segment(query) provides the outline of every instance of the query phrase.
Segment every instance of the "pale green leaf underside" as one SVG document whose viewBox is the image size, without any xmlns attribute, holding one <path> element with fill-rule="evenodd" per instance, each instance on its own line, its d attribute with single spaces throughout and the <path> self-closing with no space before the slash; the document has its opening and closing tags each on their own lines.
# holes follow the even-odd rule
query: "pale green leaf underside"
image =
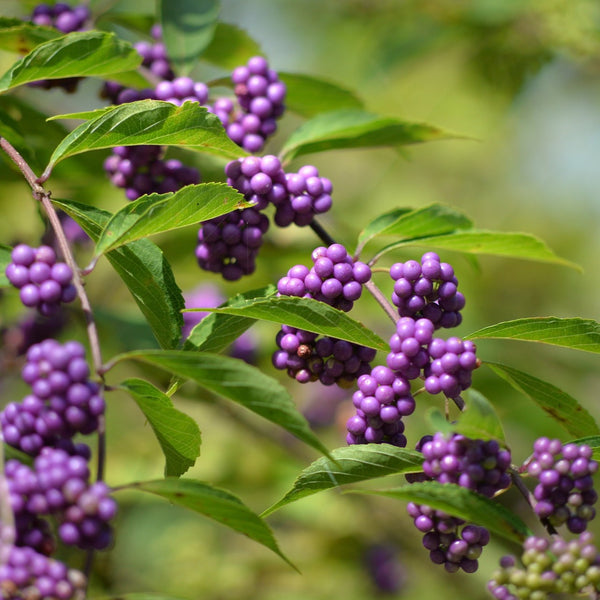
<svg viewBox="0 0 600 600">
<path fill-rule="evenodd" d="M 558 264 L 581 270 L 578 265 L 558 256 L 541 240 L 533 235 L 517 232 L 502 232 L 473 229 L 442 235 L 428 235 L 392 244 L 379 253 L 381 255 L 401 247 L 412 245 L 422 246 L 439 250 L 447 250 L 475 254 L 481 254 L 508 257 Z"/>
<path fill-rule="evenodd" d="M 483 339 L 487 338 L 521 340 L 542 343 L 594 353 L 600 353 L 600 324 L 592 319 L 574 318 L 540 317 L 517 319 L 488 326 L 468 335 L 466 339 Z"/>
<path fill-rule="evenodd" d="M 168 478 L 160 480 L 133 483 L 118 489 L 134 489 L 154 494 L 167 500 L 172 503 L 208 517 L 236 531 L 245 535 L 273 551 L 291 565 L 289 561 L 281 551 L 268 525 L 234 495 L 224 490 L 216 488 L 198 480 L 174 478 Z"/>
<path fill-rule="evenodd" d="M 288 161 L 301 155 L 335 149 L 384 146 L 393 147 L 439 139 L 449 138 L 458 136 L 427 124 L 407 122 L 354 109 L 342 109 L 319 114 L 300 126 L 289 138 L 281 151 L 284 160 Z"/>
<path fill-rule="evenodd" d="M 147 381 L 132 378 L 122 382 L 119 387 L 129 393 L 138 405 L 151 426 L 162 449 L 166 459 L 165 470 L 165 476 L 179 476 L 186 472 L 193 465 L 200 454 L 201 436 L 197 423 L 189 416 L 175 408 L 172 401 L 169 397 Z"/>
<path fill-rule="evenodd" d="M 554 385 L 507 365 L 489 362 L 484 363 L 514 388 L 527 396 L 531 399 L 570 434 L 577 437 L 581 437 L 600 434 L 600 429 L 593 418 L 585 408 L 575 399 Z"/>
</svg>

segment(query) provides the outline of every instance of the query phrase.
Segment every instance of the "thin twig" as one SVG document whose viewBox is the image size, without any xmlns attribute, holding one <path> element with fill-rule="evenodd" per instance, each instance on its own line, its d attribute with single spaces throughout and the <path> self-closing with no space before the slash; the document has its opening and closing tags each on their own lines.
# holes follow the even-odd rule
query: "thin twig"
<svg viewBox="0 0 600 600">
<path fill-rule="evenodd" d="M 514 484 L 518 490 L 525 499 L 534 512 L 535 500 L 532 493 L 527 488 L 523 482 L 521 475 L 518 468 L 511 466 L 509 469 L 510 476 Z M 557 531 L 547 518 L 540 518 L 541 523 L 546 529 L 550 535 L 556 535 Z"/>
<path fill-rule="evenodd" d="M 330 245 L 335 243 L 335 241 L 325 229 L 313 218 L 310 224 L 310 227 L 321 240 L 321 241 L 329 246 Z"/>
<path fill-rule="evenodd" d="M 61 224 L 57 213 L 50 199 L 51 193 L 44 189 L 41 179 L 37 177 L 29 165 L 16 149 L 4 138 L 0 137 L 0 146 L 20 170 L 31 188 L 33 197 L 41 203 L 54 231 L 60 249 L 66 262 L 73 271 L 73 282 L 85 316 L 87 333 L 95 372 L 101 379 L 103 383 L 102 359 L 98 334 L 91 306 L 84 287 L 80 272 Z M 104 421 L 102 417 L 99 421 L 98 439 L 97 480 L 102 482 L 104 475 L 105 447 Z M 90 550 L 87 554 L 84 572 L 88 580 L 91 572 L 94 556 L 94 550 Z"/>
<path fill-rule="evenodd" d="M 400 317 L 398 312 L 387 300 L 387 299 L 381 291 L 375 284 L 372 279 L 364 284 L 365 287 L 371 294 L 380 305 L 386 313 L 394 323 L 398 322 Z"/>
</svg>

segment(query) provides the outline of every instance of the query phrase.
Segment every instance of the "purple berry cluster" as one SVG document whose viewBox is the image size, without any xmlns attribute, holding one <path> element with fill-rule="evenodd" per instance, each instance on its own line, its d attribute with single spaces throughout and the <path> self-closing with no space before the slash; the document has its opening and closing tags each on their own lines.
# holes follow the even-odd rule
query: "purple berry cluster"
<svg viewBox="0 0 600 600">
<path fill-rule="evenodd" d="M 511 455 L 509 451 L 500 447 L 499 443 L 495 440 L 472 439 L 460 434 L 453 434 L 448 437 L 438 432 L 421 444 L 421 451 L 424 457 L 423 470 L 426 476 L 441 483 L 454 483 L 490 498 L 498 492 L 507 488 L 511 481 L 510 476 L 507 471 L 510 465 Z"/>
<path fill-rule="evenodd" d="M 251 207 L 243 209 L 235 210 L 229 213 L 204 222 L 198 232 L 198 242 L 195 253 L 198 264 L 203 269 L 211 272 L 220 273 L 225 280 L 234 281 L 254 272 L 256 265 L 256 257 L 263 242 L 263 235 L 268 230 L 269 222 L 268 217 L 255 208 Z"/>
<path fill-rule="evenodd" d="M 179 160 L 173 159 L 163 160 L 164 149 L 160 146 L 143 146 L 121 146 L 113 148 L 111 155 L 104 160 L 104 168 L 115 186 L 125 189 L 126 196 L 130 201 L 146 194 L 174 192 L 187 185 L 200 183 L 200 175 L 196 169 L 183 165 Z"/>
<path fill-rule="evenodd" d="M 30 547 L 8 546 L 4 547 L 0 545 L 0 552 L 7 555 L 0 565 L 0 596 L 5 600 L 79 600 L 85 596 L 86 578 L 80 571 L 69 569 L 63 563 L 38 553 Z"/>
<path fill-rule="evenodd" d="M 420 505 L 410 502 L 407 506 L 408 513 L 413 518 L 416 529 L 424 533 L 422 542 L 424 547 L 429 551 L 431 561 L 435 564 L 441 564 L 450 573 L 456 572 L 460 569 L 467 573 L 474 573 L 478 568 L 478 559 L 482 552 L 483 547 L 489 543 L 490 538 L 488 530 L 483 527 L 471 524 L 465 524 L 464 520 L 449 515 L 443 512 L 424 505 Z"/>
<path fill-rule="evenodd" d="M 536 502 L 534 509 L 537 515 L 555 526 L 566 525 L 570 532 L 578 534 L 585 530 L 588 522 L 595 517 L 596 512 L 593 506 L 597 500 L 597 494 L 594 489 L 592 476 L 598 469 L 598 463 L 592 459 L 592 449 L 585 444 L 579 445 L 571 443 L 563 445 L 560 440 L 541 437 L 534 444 L 534 453 L 525 466 L 529 475 L 536 478 L 539 482 L 533 491 Z"/>
<path fill-rule="evenodd" d="M 380 443 L 384 442 L 400 447 L 405 447 L 407 442 L 404 432 L 404 425 L 402 418 L 413 413 L 415 408 L 415 401 L 411 394 L 410 385 L 407 379 L 399 375 L 387 367 L 383 366 L 376 366 L 367 374 L 361 375 L 357 381 L 358 389 L 353 395 L 353 403 L 357 413 L 348 419 L 346 426 L 348 433 L 346 439 L 348 444 Z"/>
<path fill-rule="evenodd" d="M 447 340 L 432 337 L 436 326 L 427 318 L 414 319 L 410 317 L 401 317 L 396 324 L 396 332 L 390 338 L 390 352 L 386 359 L 388 367 L 409 380 L 413 380 L 423 375 L 425 379 L 425 389 L 431 394 L 443 393 L 450 398 L 457 398 L 462 391 L 470 387 L 472 372 L 481 363 L 477 360 L 475 343 L 468 341 L 464 341 L 457 337 L 452 337 Z"/>
<path fill-rule="evenodd" d="M 264 145 L 266 138 L 272 135 L 277 129 L 276 120 L 284 113 L 285 107 L 286 86 L 279 78 L 277 73 L 269 67 L 267 60 L 260 56 L 254 56 L 249 59 L 246 65 L 240 66 L 234 69 L 231 77 L 240 110 L 232 114 L 225 125 L 228 136 L 236 143 L 246 150 L 253 153 L 260 151 Z"/>
<path fill-rule="evenodd" d="M 30 455 L 38 455 L 44 446 L 54 446 L 60 440 L 70 439 L 77 433 L 89 434 L 97 429 L 99 416 L 103 415 L 105 406 L 98 384 L 89 380 L 89 368 L 85 359 L 85 349 L 76 341 L 67 342 L 63 345 L 51 338 L 30 347 L 26 355 L 27 361 L 22 371 L 23 380 L 31 386 L 32 392 L 19 403 L 13 402 L 9 403 L 0 414 L 0 423 L 6 443 Z"/>
<path fill-rule="evenodd" d="M 396 324 L 396 332 L 390 337 L 390 352 L 386 358 L 387 366 L 407 379 L 412 380 L 418 378 L 423 370 L 429 362 L 428 346 L 433 339 L 434 325 L 429 319 L 421 318 L 416 320 L 410 317 L 401 317 Z"/>
<path fill-rule="evenodd" d="M 23 522 L 29 525 L 30 519 L 23 519 L 23 516 L 33 517 L 37 522 L 46 523 L 41 517 L 53 515 L 58 521 L 58 535 L 63 543 L 85 549 L 105 549 L 113 539 L 109 521 L 115 517 L 117 509 L 116 502 L 109 495 L 108 487 L 103 482 L 89 483 L 90 474 L 87 457 L 73 455 L 60 448 L 44 447 L 35 459 L 33 469 L 14 460 L 8 460 L 6 467 L 6 474 L 9 481 L 11 504 L 15 517 L 17 544 L 26 545 L 44 554 L 50 554 L 54 547 L 41 536 L 49 530 L 27 528 L 23 531 Z M 35 533 L 44 543 L 35 543 L 35 537 Z M 44 552 L 49 546 L 51 551 Z"/>
<path fill-rule="evenodd" d="M 278 157 L 271 155 L 260 157 L 251 156 L 232 161 L 226 165 L 225 172 L 228 184 L 244 195 L 246 200 L 254 205 L 249 209 L 237 210 L 227 215 L 204 222 L 199 231 L 196 251 L 198 262 L 201 268 L 222 274 L 225 279 L 237 279 L 254 271 L 255 259 L 262 242 L 262 234 L 267 231 L 269 224 L 268 217 L 261 212 L 271 204 L 276 207 L 274 219 L 277 225 L 285 226 L 294 221 L 299 225 L 309 224 L 316 213 L 323 212 L 331 207 L 331 183 L 324 178 L 319 178 L 315 167 L 305 166 L 300 170 L 305 176 L 285 175 Z M 352 301 L 360 296 L 362 284 L 370 278 L 370 269 L 364 263 L 354 262 L 341 245 L 335 244 L 328 249 L 318 248 L 313 255 L 313 261 L 323 256 L 324 260 L 314 267 L 307 281 L 311 286 L 310 295 L 345 310 L 350 310 Z M 282 210 L 303 216 L 283 222 L 278 216 Z M 283 295 L 304 295 L 310 292 L 306 289 L 300 294 L 291 289 L 289 294 L 280 291 Z M 328 263 L 335 263 L 335 273 L 326 274 Z M 309 268 L 297 267 L 293 271 L 299 273 L 300 269 L 309 273 Z M 297 183 L 296 192 L 292 192 L 288 186 Z M 300 192 L 299 180 L 303 180 L 304 192 Z M 314 272 L 322 273 L 320 279 Z M 345 265 L 336 265 L 341 262 L 349 263 Z M 305 209 L 299 206 L 304 202 Z M 332 280 L 324 284 L 325 279 Z M 336 302 L 330 301 L 340 297 Z"/>
<path fill-rule="evenodd" d="M 464 341 L 457 337 L 451 337 L 446 340 L 435 338 L 429 343 L 428 352 L 430 360 L 424 368 L 425 388 L 430 394 L 436 394 L 442 392 L 449 398 L 456 398 L 465 390 L 471 386 L 472 376 L 472 371 L 481 364 L 476 355 L 476 347 L 474 343 L 468 340 Z"/>
<path fill-rule="evenodd" d="M 332 205 L 332 184 L 328 178 L 320 177 L 317 168 L 311 165 L 307 165 L 300 168 L 297 173 L 288 173 L 285 177 L 286 196 L 274 203 L 276 207 L 274 222 L 281 227 L 286 227 L 293 223 L 298 226 L 305 226 L 310 224 L 315 216 L 329 211 Z"/>
<path fill-rule="evenodd" d="M 406 477 L 409 482 L 432 480 L 445 484 L 455 484 L 490 498 L 508 487 L 511 481 L 508 471 L 511 459 L 510 451 L 502 448 L 495 440 L 472 439 L 460 434 L 453 434 L 447 437 L 441 433 L 422 437 L 416 448 L 424 454 L 423 473 Z M 477 559 L 481 553 L 482 549 L 489 541 L 489 533 L 485 528 L 470 524 L 465 525 L 465 521 L 425 505 L 410 503 L 407 508 L 418 530 L 424 533 L 423 544 L 430 552 L 430 559 L 436 564 L 443 564 L 448 572 L 455 572 L 460 568 L 469 573 L 474 572 L 478 567 Z"/>
<path fill-rule="evenodd" d="M 63 344 L 50 338 L 29 347 L 21 377 L 32 389 L 21 403 L 10 402 L 0 414 L 0 426 L 6 443 L 34 457 L 32 468 L 14 459 L 7 461 L 4 469 L 14 526 L 3 528 L 0 550 L 4 559 L 0 568 L 0 588 L 3 598 L 47 600 L 81 598 L 86 582 L 83 575 L 50 558 L 56 550 L 56 535 L 65 544 L 88 550 L 106 548 L 113 541 L 110 523 L 118 507 L 109 494 L 109 488 L 102 482 L 91 483 L 88 463 L 92 455 L 87 444 L 72 441 L 75 434 L 90 434 L 98 430 L 105 406 L 99 385 L 89 380 L 90 372 L 82 345 L 72 340 Z"/>
<path fill-rule="evenodd" d="M 142 58 L 142 66 L 147 69 L 155 76 L 162 80 L 170 81 L 174 79 L 175 75 L 170 64 L 166 51 L 166 47 L 162 40 L 162 34 L 160 25 L 154 25 L 151 30 L 151 35 L 154 41 L 153 43 L 146 41 L 135 42 L 134 47 Z M 99 96 L 107 99 L 113 104 L 118 105 L 130 102 L 147 99 L 156 99 L 155 91 L 152 87 L 141 90 L 125 87 L 119 83 L 112 81 L 107 81 L 103 86 Z"/>
<path fill-rule="evenodd" d="M 179 106 L 187 101 L 196 102 L 202 105 L 206 104 L 209 92 L 207 85 L 201 82 L 196 82 L 189 77 L 178 77 L 171 80 L 163 80 L 159 82 L 155 88 L 154 95 L 155 99 L 166 101 Z"/>
<path fill-rule="evenodd" d="M 31 20 L 35 25 L 53 27 L 66 34 L 71 32 L 83 30 L 91 15 L 89 9 L 86 5 L 79 5 L 74 7 L 62 2 L 58 2 L 53 5 L 40 4 L 35 7 L 31 16 Z"/>
<path fill-rule="evenodd" d="M 398 552 L 394 545 L 388 544 L 376 544 L 368 547 L 365 553 L 364 560 L 367 572 L 370 576 L 376 589 L 383 594 L 399 594 L 402 590 L 406 582 L 406 575 L 405 570 L 399 559 Z"/>
<path fill-rule="evenodd" d="M 165 44 L 162 40 L 162 31 L 160 25 L 156 24 L 151 29 L 151 36 L 154 40 L 153 43 L 145 41 L 140 41 L 134 44 L 134 47 L 143 59 L 142 65 L 147 68 L 157 77 L 163 80 L 173 80 L 175 76 L 170 64 L 166 50 Z"/>
<path fill-rule="evenodd" d="M 56 261 L 56 252 L 49 246 L 43 245 L 38 248 L 33 248 L 25 244 L 19 244 L 12 249 L 11 256 L 12 262 L 6 267 L 5 274 L 11 284 L 20 290 L 20 299 L 25 306 L 34 307 L 44 316 L 51 316 L 57 313 L 61 303 L 72 302 L 76 296 L 76 289 L 72 283 L 73 273 L 70 267 L 65 263 Z"/>
<path fill-rule="evenodd" d="M 523 553 L 521 558 L 524 568 L 517 567 L 515 557 L 511 555 L 504 556 L 500 561 L 500 567 L 494 574 L 487 587 L 492 596 L 498 600 L 518 600 L 522 598 L 528 598 L 532 600 L 544 600 L 557 594 L 575 596 L 597 597 L 600 590 L 600 554 L 593 542 L 593 536 L 588 532 L 584 532 L 576 539 L 568 541 L 559 536 L 554 536 L 552 541 L 539 537 L 531 536 L 526 539 L 523 546 Z"/>
<path fill-rule="evenodd" d="M 462 320 L 461 311 L 465 304 L 465 299 L 462 293 L 457 291 L 458 281 L 454 274 L 454 270 L 450 264 L 440 261 L 440 257 L 435 252 L 427 252 L 422 257 L 420 263 L 414 260 L 393 264 L 390 269 L 390 275 L 394 282 L 392 301 L 397 306 L 400 316 L 429 319 L 437 328 L 451 328 L 459 325 Z"/>
<path fill-rule="evenodd" d="M 309 268 L 303 265 L 296 265 L 289 270 L 287 275 L 279 280 L 277 288 L 280 295 L 306 297 L 313 298 L 345 312 L 351 311 L 354 302 L 362 295 L 362 286 L 371 279 L 371 271 L 369 266 L 362 262 L 353 260 L 343 245 L 335 243 L 327 247 L 319 246 L 312 253 L 313 267 Z"/>
<path fill-rule="evenodd" d="M 288 375 L 301 383 L 306 383 L 317 380 L 326 385 L 336 384 L 341 387 L 352 385 L 357 378 L 370 371 L 370 362 L 374 359 L 376 351 L 366 347 L 326 336 L 319 338 L 317 334 L 283 325 L 276 337 L 276 342 L 279 348 L 272 356 L 272 361 L 275 368 L 287 371 Z"/>
<path fill-rule="evenodd" d="M 238 159 L 228 163 L 225 168 L 227 183 L 244 195 L 246 200 L 251 203 L 259 210 L 263 210 L 270 204 L 276 205 L 287 198 L 286 177 L 279 159 L 273 155 L 266 155 L 262 157 L 252 156 Z"/>
<path fill-rule="evenodd" d="M 40 4 L 35 7 L 31 15 L 30 20 L 34 25 L 52 27 L 64 34 L 84 30 L 91 16 L 89 8 L 85 5 L 78 5 L 73 7 L 63 2 L 58 2 L 53 5 L 44 4 Z M 56 87 L 61 87 L 68 93 L 74 93 L 82 77 L 70 77 L 68 78 L 41 80 L 29 83 L 29 87 L 35 87 L 43 89 L 50 89 Z"/>
</svg>

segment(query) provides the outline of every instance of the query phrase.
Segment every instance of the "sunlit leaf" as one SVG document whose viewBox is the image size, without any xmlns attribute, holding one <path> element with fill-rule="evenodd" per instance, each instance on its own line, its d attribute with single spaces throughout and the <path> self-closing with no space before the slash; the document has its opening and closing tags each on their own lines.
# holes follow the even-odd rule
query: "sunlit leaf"
<svg viewBox="0 0 600 600">
<path fill-rule="evenodd" d="M 11 67 L 0 79 L 0 92 L 34 81 L 45 79 L 58 79 L 70 77 L 104 76 L 134 69 L 141 63 L 142 58 L 129 43 L 119 39 L 114 34 L 96 31 L 85 31 L 72 33 L 40 44 Z"/>
<path fill-rule="evenodd" d="M 62 36 L 63 34 L 55 28 L 38 26 L 26 21 L 12 18 L 0 17 L 0 49 L 23 55 L 28 53 L 40 44 L 45 42 Z"/>
<path fill-rule="evenodd" d="M 521 544 L 526 537 L 533 534 L 517 515 L 498 503 L 472 491 L 455 484 L 443 484 L 431 481 L 406 485 L 398 488 L 387 490 L 349 490 L 348 493 L 354 493 L 378 495 L 426 505 L 449 514 L 484 527 L 504 538 Z"/>
<path fill-rule="evenodd" d="M 170 266 L 160 249 L 148 240 L 138 240 L 109 252 L 106 256 L 129 290 L 149 324 L 160 346 L 164 348 L 173 348 L 179 345 L 183 320 L 181 311 L 184 307 L 184 301 L 181 291 L 177 285 Z M 102 231 L 112 216 L 109 212 L 87 205 L 71 201 L 53 199 L 53 204 L 64 211 L 75 220 L 94 241 L 98 240 Z"/>
<path fill-rule="evenodd" d="M 267 515 L 290 503 L 323 490 L 343 485 L 394 474 L 420 472 L 423 457 L 421 453 L 386 444 L 360 444 L 336 449 L 331 452 L 332 459 L 324 457 L 320 458 L 303 470 L 294 483 L 292 489 L 279 501 L 264 512 L 263 516 Z"/>
<path fill-rule="evenodd" d="M 204 152 L 231 159 L 242 157 L 247 154 L 228 137 L 218 117 L 196 102 L 186 102 L 181 106 L 156 100 L 143 100 L 106 108 L 94 113 L 82 113 L 86 115 L 95 115 L 72 131 L 54 151 L 46 171 L 47 172 L 59 161 L 78 153 L 122 145 L 174 145 L 200 152 Z"/>
<path fill-rule="evenodd" d="M 193 328 L 185 342 L 184 349 L 189 350 L 195 349 L 201 351 L 218 353 L 228 347 L 257 320 L 251 318 L 214 312 L 207 315 Z M 242 305 L 249 300 L 259 298 L 266 298 L 272 296 L 276 293 L 276 287 L 272 284 L 258 290 L 253 290 L 239 294 L 231 298 L 225 303 L 229 306 Z"/>
<path fill-rule="evenodd" d="M 135 240 L 148 237 L 155 234 L 169 231 L 195 224 L 227 213 L 247 205 L 244 200 L 244 196 L 225 183 L 205 183 L 196 185 L 188 185 L 173 193 L 148 195 L 129 203 L 113 215 L 103 231 L 97 244 L 95 254 L 99 255 Z"/>
</svg>

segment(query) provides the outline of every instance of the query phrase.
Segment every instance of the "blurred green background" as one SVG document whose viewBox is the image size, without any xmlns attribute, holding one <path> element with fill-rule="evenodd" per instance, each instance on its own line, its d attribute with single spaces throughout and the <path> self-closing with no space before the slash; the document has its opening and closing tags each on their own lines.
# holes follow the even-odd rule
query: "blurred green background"
<svg viewBox="0 0 600 600">
<path fill-rule="evenodd" d="M 415 146 L 398 153 L 388 149 L 337 151 L 297 159 L 292 168 L 311 163 L 334 184 L 334 207 L 321 221 L 337 240 L 352 247 L 361 228 L 376 215 L 399 206 L 418 207 L 441 201 L 465 212 L 481 228 L 534 233 L 545 240 L 558 254 L 583 266 L 583 273 L 563 267 L 489 257 L 474 261 L 448 253 L 442 257 L 453 264 L 467 302 L 458 336 L 499 321 L 531 316 L 600 318 L 598 269 L 600 201 L 600 3 L 589 0 L 468 0 L 222 1 L 222 20 L 241 26 L 260 43 L 273 69 L 323 77 L 359 93 L 370 111 L 411 121 L 425 121 L 465 137 Z M 97 596 L 139 591 L 163 592 L 189 600 L 372 598 L 486 598 L 485 584 L 503 553 L 518 550 L 495 540 L 485 549 L 476 575 L 449 575 L 430 562 L 402 502 L 329 491 L 294 503 L 268 518 L 282 549 L 302 573 L 298 574 L 268 550 L 207 520 L 140 494 L 120 492 L 115 546 L 97 557 L 92 589 Z M 188 474 L 230 490 L 259 513 L 287 492 L 300 470 L 317 457 L 313 451 L 241 410 L 186 385 L 175 398 L 176 406 L 196 417 L 203 434 L 202 456 Z M 218 277 L 201 272 L 194 262 L 195 228 L 156 239 L 173 265 L 179 286 L 186 292 L 204 283 L 219 285 L 227 296 L 275 282 L 292 264 L 307 263 L 317 240 L 311 230 L 271 228 L 261 252 L 255 276 L 223 286 Z M 594 355 L 524 343 L 488 340 L 479 344 L 479 357 L 512 365 L 563 388 L 598 418 L 599 366 Z M 107 483 L 114 485 L 162 476 L 163 463 L 157 442 L 133 402 L 122 394 L 109 393 Z M 88 280 L 88 291 L 97 309 L 105 359 L 127 346 L 149 346 L 151 340 L 130 297 L 103 260 Z M 528 457 L 534 439 L 543 434 L 569 439 L 543 412 L 483 367 L 474 374 L 474 386 L 489 398 L 502 418 L 515 464 Z M 330 449 L 344 445 L 344 423 L 350 411 L 348 393 L 343 401 L 318 384 L 293 385 L 269 365 L 277 326 L 259 323 L 251 330 L 259 346 L 258 364 L 287 385 Z M 122 192 L 110 186 L 100 167 L 106 153 L 97 152 L 60 163 L 48 185 L 55 195 L 115 210 L 125 202 Z M 36 242 L 44 229 L 23 181 L 3 162 L 0 233 L 2 243 Z M 96 81 L 85 81 L 77 95 L 20 88 L 13 94 L 51 114 L 102 106 Z M 391 325 L 370 298 L 362 298 L 352 315 L 388 338 Z M 420 396 L 417 412 L 406 421 L 409 448 L 430 429 L 423 415 L 441 399 Z M 14 293 L 6 292 L 0 304 L 1 326 L 10 328 L 23 314 Z M 96 1 L 92 9 L 152 14 L 154 3 Z M 281 119 L 280 130 L 264 151 L 274 153 L 302 120 L 291 114 Z M 26 391 L 16 375 L 2 374 L 2 403 L 21 398 Z M 389 591 L 382 590 L 369 565 L 373 556 L 388 557 Z M 136 375 L 166 384 L 167 380 L 127 365 L 109 373 L 109 384 Z M 217 173 L 221 163 L 171 151 L 207 173 Z M 34 3 L 3 1 L 5 16 L 24 16 Z M 511 490 L 501 498 L 535 525 L 518 495 Z M 38 143 L 61 139 L 52 124 L 40 123 Z M 61 337 L 85 339 L 81 320 L 77 315 Z M 423 248 L 413 248 L 388 256 L 388 263 L 421 256 Z M 200 62 L 194 74 L 204 80 L 225 74 Z M 374 482 L 370 487 L 390 487 L 404 483 L 400 476 Z M 378 274 L 376 282 L 389 293 L 389 278 Z M 0 63 L 7 69 L 15 57 L 2 52 Z M 77 251 L 81 266 L 90 255 L 84 246 Z M 132 337 L 123 341 L 124 324 L 132 325 Z M 76 567 L 82 559 L 73 552 L 68 559 Z"/>
</svg>

